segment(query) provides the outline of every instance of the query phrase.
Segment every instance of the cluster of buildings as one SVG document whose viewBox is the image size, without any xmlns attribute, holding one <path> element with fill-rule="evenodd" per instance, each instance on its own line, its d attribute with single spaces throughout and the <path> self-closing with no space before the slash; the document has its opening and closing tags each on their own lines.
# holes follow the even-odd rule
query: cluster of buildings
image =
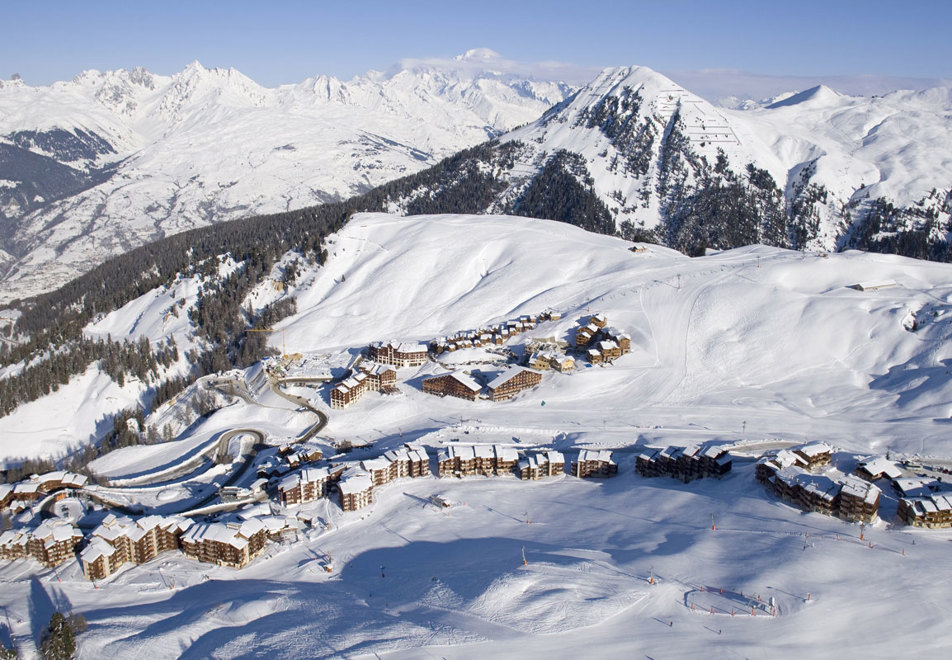
<svg viewBox="0 0 952 660">
<path fill-rule="evenodd" d="M 285 506 L 307 503 L 327 496 L 335 486 L 340 496 L 340 506 L 345 511 L 355 511 L 372 503 L 373 489 L 397 479 L 407 477 L 416 478 L 430 475 L 429 457 L 424 447 L 407 445 L 398 449 L 391 450 L 379 457 L 362 461 L 355 465 L 341 465 L 305 468 L 284 478 L 277 486 L 278 497 Z"/>
<path fill-rule="evenodd" d="M 562 453 L 555 451 L 542 452 L 544 453 L 528 454 L 517 462 L 517 469 L 520 480 L 538 480 L 548 476 L 557 476 L 565 474 L 565 461 Z"/>
<path fill-rule="evenodd" d="M 727 474 L 732 469 L 732 459 L 725 446 L 702 446 L 679 447 L 671 446 L 661 449 L 650 449 L 640 454 L 636 460 L 636 472 L 643 477 L 657 477 L 666 476 L 675 478 L 687 483 L 696 479 L 707 477 L 720 478 Z"/>
<path fill-rule="evenodd" d="M 321 460 L 324 452 L 318 447 L 310 444 L 284 444 L 279 447 L 277 454 L 262 459 L 256 466 L 256 472 L 259 479 L 251 485 L 252 495 L 264 489 L 270 479 L 282 477 L 292 471 L 309 465 Z"/>
<path fill-rule="evenodd" d="M 871 522 L 877 515 L 881 491 L 876 485 L 855 476 L 845 475 L 835 470 L 820 474 L 813 471 L 830 463 L 832 449 L 823 443 L 814 443 L 789 450 L 781 450 L 776 456 L 763 458 L 756 464 L 756 477 L 779 497 L 796 505 L 805 510 L 836 516 L 848 521 Z"/>
<path fill-rule="evenodd" d="M 930 528 L 945 528 L 952 527 L 952 492 L 947 491 L 947 486 L 934 480 L 905 478 L 903 470 L 894 462 L 885 457 L 878 456 L 859 462 L 855 471 L 857 475 L 870 482 L 887 479 L 899 496 L 897 515 L 902 522 L 911 526 Z"/>
<path fill-rule="evenodd" d="M 179 549 L 179 537 L 192 526 L 192 520 L 180 517 L 171 517 L 149 516 L 135 520 L 110 514 L 93 531 L 89 541 L 80 554 L 80 559 L 84 573 L 91 580 L 103 579 L 117 571 L 122 564 L 127 563 L 141 564 L 150 561 L 163 552 Z"/>
<path fill-rule="evenodd" d="M 613 461 L 612 452 L 608 450 L 594 450 L 582 449 L 579 454 L 576 460 L 572 462 L 570 468 L 572 476 L 580 478 L 599 477 L 609 477 L 618 474 L 618 465 Z"/>
<path fill-rule="evenodd" d="M 512 473 L 518 461 L 518 454 L 516 450 L 510 447 L 499 445 L 450 445 L 438 453 L 438 473 L 440 477 L 454 476 L 461 477 L 481 475 L 485 476 L 502 475 Z"/>
<path fill-rule="evenodd" d="M 563 373 L 571 372 L 575 367 L 575 361 L 573 357 L 554 350 L 543 350 L 531 354 L 528 359 L 528 366 L 533 369 L 539 371 L 545 371 L 551 369 Z"/>
<path fill-rule="evenodd" d="M 9 508 L 16 510 L 29 506 L 51 494 L 58 491 L 81 489 L 89 482 L 86 476 L 66 471 L 55 471 L 39 475 L 35 474 L 26 479 L 14 484 L 0 484 L 0 508 Z"/>
<path fill-rule="evenodd" d="M 911 526 L 933 528 L 943 528 L 952 527 L 952 494 L 929 494 L 918 497 L 904 497 L 899 499 L 897 514 L 900 519 L 906 524 Z"/>
<path fill-rule="evenodd" d="M 577 328 L 575 342 L 577 349 L 585 351 L 585 355 L 591 364 L 609 363 L 629 352 L 631 345 L 631 339 L 629 335 L 613 327 L 607 327 L 607 318 L 602 314 L 596 314 L 588 318 L 588 323 Z"/>
<path fill-rule="evenodd" d="M 422 385 L 423 391 L 427 393 L 442 396 L 452 396 L 475 401 L 484 396 L 484 388 L 469 375 L 459 371 L 455 371 L 430 377 L 423 380 Z M 520 391 L 534 387 L 541 382 L 542 375 L 534 370 L 518 366 L 511 366 L 488 383 L 486 390 L 486 398 L 495 402 L 507 400 L 513 397 Z"/>
<path fill-rule="evenodd" d="M 436 355 L 461 349 L 503 344 L 512 337 L 533 329 L 541 322 L 560 320 L 563 316 L 558 311 L 547 310 L 540 314 L 525 315 L 501 323 L 473 330 L 459 332 L 453 335 L 432 340 L 429 345 L 429 349 Z"/>
<path fill-rule="evenodd" d="M 202 562 L 237 568 L 242 568 L 263 552 L 268 541 L 280 540 L 290 534 L 296 534 L 301 525 L 293 518 L 281 516 L 250 516 L 243 519 L 224 522 L 198 523 L 191 526 L 181 536 L 179 542 L 183 553 L 188 557 Z"/>
<path fill-rule="evenodd" d="M 392 365 L 403 366 L 402 361 L 411 359 L 417 353 L 403 353 L 393 349 L 391 344 L 386 344 L 388 351 L 379 353 L 385 355 L 388 362 L 379 364 L 361 363 L 358 367 L 358 372 L 335 386 L 331 391 L 330 396 L 331 407 L 335 409 L 343 409 L 357 400 L 367 391 L 387 391 L 396 386 L 397 371 Z M 424 347 L 424 358 L 418 364 L 425 362 L 426 351 Z M 404 344 L 397 344 L 397 348 L 408 346 Z"/>
<path fill-rule="evenodd" d="M 4 531 L 0 536 L 0 559 L 11 560 L 25 558 L 32 558 L 47 567 L 55 567 L 74 557 L 76 547 L 83 541 L 83 534 L 69 522 L 58 520 L 47 520 L 34 529 L 13 529 Z"/>
<path fill-rule="evenodd" d="M 368 351 L 371 360 L 380 364 L 401 367 L 421 366 L 427 361 L 427 348 L 424 344 L 408 343 L 399 343 L 392 340 L 386 343 L 380 342 L 369 345 Z"/>
</svg>

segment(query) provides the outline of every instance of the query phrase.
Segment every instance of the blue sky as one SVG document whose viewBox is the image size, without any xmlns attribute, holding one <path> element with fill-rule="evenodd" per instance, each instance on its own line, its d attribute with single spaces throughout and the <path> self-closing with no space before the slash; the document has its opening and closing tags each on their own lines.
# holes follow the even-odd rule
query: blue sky
<svg viewBox="0 0 952 660">
<path fill-rule="evenodd" d="M 952 23 L 952 2 L 924 0 L 912 2 L 869 0 L 854 3 L 843 0 L 780 2 L 605 1 L 482 1 L 328 2 L 315 1 L 221 2 L 167 0 L 163 2 L 61 1 L 5 2 L 0 30 L 0 79 L 19 72 L 27 83 L 36 85 L 71 78 L 84 69 L 113 69 L 141 65 L 157 73 L 171 74 L 197 58 L 204 66 L 234 67 L 267 87 L 323 73 L 347 78 L 370 69 L 385 70 L 403 58 L 448 58 L 472 48 L 488 47 L 517 62 L 557 61 L 592 68 L 640 63 L 667 73 L 715 69 L 771 76 L 815 78 L 866 75 L 876 77 L 952 79 L 947 30 Z"/>
</svg>

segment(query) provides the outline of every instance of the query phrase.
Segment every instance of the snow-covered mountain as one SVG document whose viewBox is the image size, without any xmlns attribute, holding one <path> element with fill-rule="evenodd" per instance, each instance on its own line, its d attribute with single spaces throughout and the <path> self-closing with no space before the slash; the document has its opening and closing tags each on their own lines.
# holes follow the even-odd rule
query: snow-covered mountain
<svg viewBox="0 0 952 660">
<path fill-rule="evenodd" d="M 923 257 L 947 240 L 952 177 L 952 88 L 939 88 L 918 92 L 898 91 L 881 97 L 849 97 L 822 86 L 739 111 L 717 107 L 646 67 L 609 68 L 570 99 L 531 124 L 508 133 L 483 169 L 493 173 L 493 185 L 500 189 L 486 211 L 559 218 L 601 231 L 620 230 L 631 237 L 650 229 L 667 245 L 691 252 L 707 247 L 729 247 L 758 242 L 798 248 L 871 248 Z"/>
<path fill-rule="evenodd" d="M 53 288 L 112 255 L 161 236 L 242 216 L 282 211 L 345 198 L 399 176 L 416 172 L 455 152 L 534 119 L 573 90 L 558 81 L 534 81 L 493 70 L 494 52 L 478 49 L 456 58 L 456 66 L 437 67 L 418 64 L 384 73 L 374 72 L 345 81 L 324 75 L 269 90 L 233 69 L 207 69 L 195 62 L 173 76 L 156 75 L 142 69 L 82 73 L 72 81 L 32 88 L 20 80 L 0 81 L 0 261 L 4 301 Z"/>
</svg>

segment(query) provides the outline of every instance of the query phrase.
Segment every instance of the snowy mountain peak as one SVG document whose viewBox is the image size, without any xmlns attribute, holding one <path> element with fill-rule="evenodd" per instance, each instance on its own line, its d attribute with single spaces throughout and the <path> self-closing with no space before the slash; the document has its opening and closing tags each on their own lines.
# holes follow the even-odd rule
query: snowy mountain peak
<svg viewBox="0 0 952 660">
<path fill-rule="evenodd" d="M 198 226 L 249 215 L 290 210 L 352 196 L 387 181 L 419 171 L 442 158 L 533 120 L 575 90 L 561 82 L 490 73 L 479 63 L 493 61 L 488 52 L 475 51 L 468 60 L 422 63 L 389 76 L 373 72 L 344 82 L 326 74 L 273 89 L 264 88 L 233 68 L 207 68 L 196 60 L 168 77 L 141 69 L 85 72 L 72 81 L 34 88 L 7 82 L 0 91 L 0 139 L 16 143 L 18 159 L 50 158 L 32 181 L 0 185 L 0 210 L 10 222 L 0 238 L 0 298 L 20 297 L 55 287 L 125 247 Z M 15 268 L 5 267 L 4 252 L 19 260 Z"/>
<path fill-rule="evenodd" d="M 829 87 L 822 85 L 818 85 L 814 87 L 791 95 L 766 107 L 775 108 L 785 107 L 807 103 L 817 106 L 833 104 L 839 102 L 843 97 L 843 95 Z"/>
</svg>

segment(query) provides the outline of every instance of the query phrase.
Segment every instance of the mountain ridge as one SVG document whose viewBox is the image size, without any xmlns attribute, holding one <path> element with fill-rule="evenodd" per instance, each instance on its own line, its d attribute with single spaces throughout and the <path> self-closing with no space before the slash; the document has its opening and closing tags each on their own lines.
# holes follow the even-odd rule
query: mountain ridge
<svg viewBox="0 0 952 660">
<path fill-rule="evenodd" d="M 96 180 L 96 185 L 56 202 L 32 193 L 37 183 L 7 177 L 0 185 L 0 210 L 5 216 L 2 248 L 18 258 L 2 275 L 4 300 L 49 290 L 117 250 L 186 229 L 245 216 L 289 210 L 349 197 L 384 182 L 421 169 L 449 155 L 530 120 L 573 89 L 563 83 L 465 71 L 465 75 L 430 67 L 400 70 L 384 76 L 366 75 L 343 81 L 327 76 L 265 89 L 235 69 L 206 68 L 196 61 L 169 77 L 138 68 L 103 72 L 88 69 L 70 81 L 34 88 L 20 82 L 0 88 L 0 143 L 16 144 L 16 136 L 29 133 L 50 144 L 84 135 L 109 148 L 59 162 L 57 151 L 27 144 L 26 150 L 49 159 L 49 169 L 65 164 Z"/>
</svg>

